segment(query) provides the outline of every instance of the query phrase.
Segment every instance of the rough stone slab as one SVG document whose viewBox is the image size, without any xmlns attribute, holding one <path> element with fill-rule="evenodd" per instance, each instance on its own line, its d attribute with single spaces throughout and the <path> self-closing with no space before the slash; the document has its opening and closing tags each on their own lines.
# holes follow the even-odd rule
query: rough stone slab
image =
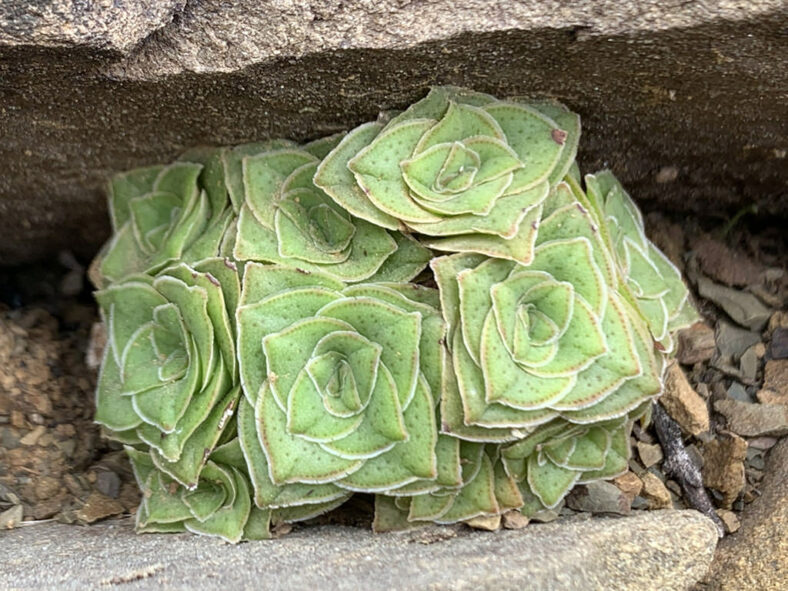
<svg viewBox="0 0 788 591">
<path fill-rule="evenodd" d="M 159 28 L 171 23 L 175 14 L 183 10 L 186 0 L 99 0 L 77 2 L 72 0 L 49 0 L 44 2 L 27 0 L 3 0 L 0 4 L 0 46 L 31 45 L 46 47 L 84 47 L 121 53 L 126 53 Z"/>
<path fill-rule="evenodd" d="M 724 539 L 720 544 L 706 586 L 700 588 L 716 591 L 738 591 L 751 589 L 761 591 L 784 591 L 788 569 L 788 439 L 784 439 L 771 450 L 763 482 L 759 487 L 762 495 L 746 508 L 741 521 L 741 527 L 737 533 Z"/>
<path fill-rule="evenodd" d="M 127 521 L 83 528 L 54 524 L 27 527 L 0 534 L 0 581 L 11 588 L 82 589 L 123 583 L 123 589 L 201 589 L 205 588 L 323 590 L 392 589 L 554 590 L 599 589 L 672 591 L 687 589 L 706 573 L 718 538 L 713 524 L 696 511 L 658 511 L 627 518 L 569 521 L 490 533 L 458 529 L 454 537 L 445 535 L 456 530 L 436 529 L 397 534 L 377 535 L 354 528 L 325 526 L 302 529 L 278 540 L 229 546 L 217 540 L 183 535 L 134 535 Z"/>
<path fill-rule="evenodd" d="M 757 204 L 761 214 L 788 214 L 788 196 L 785 192 L 784 89 L 788 84 L 784 44 L 785 2 L 778 0 L 664 3 L 658 0 L 582 0 L 553 2 L 497 0 L 385 0 L 242 1 L 206 0 L 193 2 L 137 0 L 70 3 L 54 0 L 41 5 L 93 11 L 86 20 L 65 13 L 62 29 L 75 35 L 55 43 L 33 26 L 27 32 L 16 25 L 38 19 L 35 3 L 13 0 L 14 17 L 0 21 L 0 264 L 21 264 L 49 256 L 66 247 L 90 257 L 109 234 L 103 186 L 111 174 L 136 166 L 168 161 L 197 144 L 230 144 L 281 136 L 301 141 L 345 129 L 374 118 L 381 109 L 403 108 L 424 95 L 431 84 L 457 84 L 500 95 L 548 95 L 560 99 L 583 116 L 580 162 L 586 172 L 610 166 L 643 207 L 734 215 L 743 205 Z M 58 28 L 58 18 L 41 9 L 46 27 Z"/>
</svg>

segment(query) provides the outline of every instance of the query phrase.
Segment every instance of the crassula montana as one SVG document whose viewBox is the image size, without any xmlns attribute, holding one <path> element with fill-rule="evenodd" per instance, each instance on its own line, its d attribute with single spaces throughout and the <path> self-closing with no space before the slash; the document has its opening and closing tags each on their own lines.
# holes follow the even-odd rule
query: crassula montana
<svg viewBox="0 0 788 591">
<path fill-rule="evenodd" d="M 413 106 L 347 132 L 300 145 L 287 140 L 191 150 L 174 163 L 130 171 L 109 183 L 113 234 L 92 265 L 91 275 L 108 336 L 97 392 L 96 419 L 109 437 L 125 444 L 144 498 L 136 517 L 139 532 L 189 531 L 236 541 L 273 537 L 281 524 L 307 520 L 340 506 L 356 493 L 375 494 L 376 531 L 497 517 L 508 510 L 530 515 L 557 507 L 574 485 L 617 476 L 627 469 L 630 430 L 658 395 L 676 331 L 697 318 L 678 270 L 646 237 L 640 212 L 610 171 L 581 177 L 575 158 L 580 132 L 579 117 L 552 101 L 505 100 L 455 87 L 438 87 Z"/>
</svg>

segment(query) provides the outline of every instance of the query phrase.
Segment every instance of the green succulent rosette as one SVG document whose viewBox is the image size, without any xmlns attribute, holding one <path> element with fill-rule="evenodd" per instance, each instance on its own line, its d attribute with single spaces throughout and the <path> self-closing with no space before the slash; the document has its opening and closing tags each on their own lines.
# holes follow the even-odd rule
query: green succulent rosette
<svg viewBox="0 0 788 591">
<path fill-rule="evenodd" d="M 240 466 L 220 446 L 208 459 L 200 474 L 198 481 L 191 487 L 186 487 L 156 468 L 148 454 L 127 445 L 126 450 L 131 462 L 135 477 L 142 494 L 141 502 L 136 514 L 136 528 L 139 533 L 174 533 L 187 531 L 202 535 L 218 537 L 231 543 L 247 540 L 270 538 L 270 512 L 256 508 L 251 501 L 250 484 L 244 473 L 243 459 Z"/>
<path fill-rule="evenodd" d="M 181 159 L 168 165 L 140 168 L 115 176 L 109 183 L 109 208 L 113 234 L 94 261 L 91 270 L 91 278 L 96 286 L 100 288 L 138 273 L 154 274 L 175 261 L 192 262 L 220 255 L 222 241 L 233 220 L 233 212 L 224 182 L 224 173 L 221 150 L 205 148 L 192 150 L 183 155 Z"/>
<path fill-rule="evenodd" d="M 451 87 L 436 87 L 426 97 L 386 123 L 367 123 L 348 133 L 318 166 L 314 181 L 339 205 L 356 216 L 383 228 L 408 230 L 420 234 L 425 245 L 441 251 L 472 252 L 528 263 L 540 213 L 539 205 L 547 197 L 550 187 L 562 179 L 573 162 L 579 138 L 579 118 L 557 103 L 539 102 L 529 104 L 496 100 L 493 96 Z"/>
<path fill-rule="evenodd" d="M 276 537 L 281 524 L 308 520 L 340 506 L 357 492 L 375 494 L 374 531 L 466 522 L 492 528 L 496 516 L 515 509 L 529 516 L 557 508 L 574 485 L 615 477 L 628 469 L 632 423 L 648 414 L 661 386 L 675 331 L 698 318 L 679 272 L 645 235 L 642 215 L 609 171 L 583 177 L 575 160 L 580 131 L 579 117 L 556 102 L 516 98 L 505 100 L 455 87 L 437 87 L 411 107 L 350 131 L 301 145 L 282 139 L 222 148 L 197 148 L 170 165 L 134 170 L 111 180 L 110 209 L 114 232 L 90 270 L 108 337 L 97 386 L 96 419 L 109 437 L 124 444 L 143 495 L 136 524 L 140 532 L 192 532 L 234 542 Z"/>
<path fill-rule="evenodd" d="M 471 254 L 458 254 L 434 259 L 431 264 L 439 287 L 454 369 L 444 372 L 447 381 L 442 402 L 442 430 L 464 439 L 503 443 L 519 439 L 537 427 L 560 416 L 572 423 L 588 424 L 622 416 L 660 392 L 661 365 L 654 353 L 651 338 L 637 310 L 617 292 L 618 281 L 613 261 L 587 208 L 575 200 L 568 184 L 558 184 L 545 209 L 551 213 L 540 221 L 532 262 L 528 265 Z"/>
<path fill-rule="evenodd" d="M 699 319 L 679 270 L 673 264 L 646 236 L 641 212 L 619 182 L 609 170 L 585 176 L 585 181 L 588 200 L 605 227 L 607 237 L 615 254 L 618 270 L 642 315 L 647 321 L 653 337 L 666 354 L 674 350 L 674 334 L 680 329 L 691 325 Z"/>
<path fill-rule="evenodd" d="M 243 405 L 239 435 L 258 498 L 271 498 L 271 487 L 298 487 L 283 492 L 294 505 L 298 495 L 313 495 L 324 499 L 337 498 L 347 491 L 381 492 L 437 478 L 435 399 L 440 395 L 444 328 L 434 291 L 410 284 L 382 283 L 347 286 L 327 274 L 305 272 L 281 266 L 246 263 L 237 321 L 241 384 L 249 406 Z"/>
<path fill-rule="evenodd" d="M 148 275 L 131 276 L 95 293 L 108 336 L 97 387 L 95 420 L 106 428 L 109 437 L 128 444 L 148 446 L 153 465 L 188 488 L 194 485 L 206 460 L 206 452 L 215 446 L 227 424 L 240 394 L 237 375 L 234 318 L 240 290 L 239 278 L 234 264 L 224 259 L 213 258 L 191 265 L 179 263 L 152 277 Z"/>
<path fill-rule="evenodd" d="M 151 460 L 150 455 L 131 446 L 125 446 L 138 484 L 143 494 L 136 516 L 136 524 L 138 532 L 170 533 L 187 531 L 202 535 L 218 537 L 232 543 L 243 541 L 275 538 L 276 525 L 310 519 L 335 508 L 345 500 L 315 501 L 309 504 L 277 510 L 257 506 L 247 471 L 247 465 L 238 437 L 233 437 L 228 441 L 218 446 L 212 452 L 195 485 L 188 488 L 157 469 Z"/>
<path fill-rule="evenodd" d="M 284 147 L 254 152 L 253 146 L 239 153 L 241 182 L 237 162 L 232 169 L 233 202 L 240 204 L 233 254 L 236 259 L 283 264 L 309 271 L 318 271 L 329 274 L 345 282 L 357 282 L 367 280 L 409 281 L 425 268 L 431 253 L 412 239 L 398 232 L 390 232 L 364 220 L 355 218 L 339 206 L 314 184 L 312 179 L 320 161 L 317 156 L 336 143 L 333 138 L 305 147 Z"/>
<path fill-rule="evenodd" d="M 460 445 L 460 479 L 452 486 L 442 486 L 416 495 L 402 495 L 395 491 L 386 496 L 376 495 L 374 528 L 377 532 L 402 530 L 431 523 L 448 524 L 463 522 L 479 517 L 499 515 L 511 509 L 518 509 L 524 504 L 517 481 L 506 473 L 498 448 L 494 446 L 462 441 Z"/>
<path fill-rule="evenodd" d="M 519 510 L 529 516 L 542 510 L 555 508 L 575 485 L 616 477 L 627 471 L 630 454 L 630 437 L 632 422 L 627 415 L 620 418 L 588 425 L 571 424 L 560 418 L 541 426 L 520 441 L 502 447 L 501 454 L 505 471 L 517 484 L 523 500 Z"/>
</svg>

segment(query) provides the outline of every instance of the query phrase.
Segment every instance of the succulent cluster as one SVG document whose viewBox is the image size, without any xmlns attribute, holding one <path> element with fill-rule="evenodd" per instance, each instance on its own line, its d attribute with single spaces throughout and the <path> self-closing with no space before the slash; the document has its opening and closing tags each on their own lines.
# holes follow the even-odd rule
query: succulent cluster
<svg viewBox="0 0 788 591">
<path fill-rule="evenodd" d="M 97 392 L 96 422 L 127 448 L 143 498 L 137 517 L 139 531 L 190 531 L 236 541 L 271 537 L 276 525 L 313 518 L 338 506 L 358 492 L 376 495 L 375 529 L 382 531 L 426 523 L 456 523 L 518 509 L 527 516 L 557 505 L 575 484 L 616 476 L 627 468 L 631 423 L 648 413 L 650 401 L 660 393 L 664 363 L 673 350 L 673 333 L 697 318 L 678 271 L 645 236 L 640 211 L 609 171 L 581 178 L 575 160 L 580 130 L 579 118 L 558 103 L 508 100 L 452 87 L 439 87 L 403 112 L 303 146 L 284 139 L 229 148 L 191 150 L 173 164 L 131 171 L 111 181 L 109 202 L 114 234 L 91 267 L 108 339 Z"/>
</svg>

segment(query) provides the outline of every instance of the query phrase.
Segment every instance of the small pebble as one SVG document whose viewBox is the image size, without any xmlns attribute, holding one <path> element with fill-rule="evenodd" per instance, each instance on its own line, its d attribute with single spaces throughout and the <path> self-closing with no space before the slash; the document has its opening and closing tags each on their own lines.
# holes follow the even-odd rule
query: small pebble
<svg viewBox="0 0 788 591">
<path fill-rule="evenodd" d="M 649 468 L 661 462 L 663 458 L 663 451 L 659 444 L 649 444 L 639 441 L 637 444 L 638 453 L 642 463 L 645 468 Z"/>
<path fill-rule="evenodd" d="M 521 529 L 527 526 L 531 520 L 517 510 L 512 510 L 503 514 L 502 519 L 502 524 L 505 529 Z"/>
<path fill-rule="evenodd" d="M 119 494 L 121 482 L 119 476 L 114 472 L 106 470 L 101 470 L 97 472 L 96 488 L 103 494 L 111 498 L 117 498 L 118 494 Z"/>
<path fill-rule="evenodd" d="M 501 525 L 501 515 L 491 515 L 489 516 L 482 516 L 476 517 L 465 522 L 469 526 L 474 529 L 478 529 L 488 531 L 497 531 Z"/>
<path fill-rule="evenodd" d="M 732 399 L 742 401 L 740 402 L 752 403 L 753 401 L 752 397 L 748 394 L 744 386 L 738 382 L 732 382 L 727 391 L 727 396 Z"/>
<path fill-rule="evenodd" d="M 770 354 L 772 359 L 784 359 L 788 358 L 788 328 L 780 327 L 775 329 L 772 335 L 770 347 Z"/>
<path fill-rule="evenodd" d="M 722 521 L 725 528 L 726 533 L 735 533 L 740 527 L 740 522 L 736 514 L 732 511 L 724 509 L 717 509 L 716 512 Z"/>
<path fill-rule="evenodd" d="M 650 472 L 646 472 L 642 477 L 643 484 L 643 488 L 640 495 L 647 500 L 649 509 L 663 509 L 671 506 L 672 502 L 670 493 L 663 482 L 655 475 Z"/>
</svg>

